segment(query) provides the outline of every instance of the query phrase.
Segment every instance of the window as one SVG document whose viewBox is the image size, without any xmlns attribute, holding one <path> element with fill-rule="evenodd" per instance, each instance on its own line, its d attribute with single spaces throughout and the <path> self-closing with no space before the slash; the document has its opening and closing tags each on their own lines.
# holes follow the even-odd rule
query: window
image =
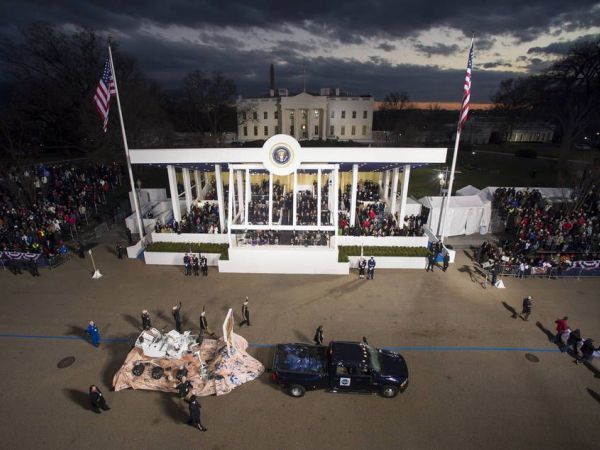
<svg viewBox="0 0 600 450">
<path fill-rule="evenodd" d="M 256 111 L 254 111 L 253 114 L 253 120 L 258 120 L 258 115 Z"/>
<path fill-rule="evenodd" d="M 340 133 L 342 136 L 345 135 L 345 126 L 341 126 L 341 131 Z"/>
<path fill-rule="evenodd" d="M 275 126 L 275 134 L 279 134 L 279 126 Z"/>
<path fill-rule="evenodd" d="M 341 113 L 341 118 L 344 119 L 345 119 L 345 113 L 346 113 L 344 109 Z"/>
<path fill-rule="evenodd" d="M 352 118 L 355 119 L 357 118 L 357 113 L 356 111 L 352 111 Z"/>
<path fill-rule="evenodd" d="M 258 126 L 254 126 L 254 136 L 257 136 L 258 134 Z"/>
<path fill-rule="evenodd" d="M 243 120 L 245 121 L 247 117 L 246 116 L 246 112 L 242 112 L 241 114 L 242 120 Z"/>
<path fill-rule="evenodd" d="M 367 132 L 367 127 L 368 126 L 364 125 L 362 127 L 362 135 L 365 136 L 366 136 Z"/>
<path fill-rule="evenodd" d="M 264 126 L 264 135 L 267 136 L 268 136 L 269 132 L 268 134 L 268 126 Z"/>
<path fill-rule="evenodd" d="M 331 125 L 330 124 L 329 135 L 332 136 L 335 134 L 334 131 L 334 127 L 335 126 Z"/>
<path fill-rule="evenodd" d="M 317 135 L 319 134 L 319 127 L 320 126 L 316 125 L 314 127 L 314 134 Z"/>
<path fill-rule="evenodd" d="M 268 120 L 268 113 L 269 112 L 265 111 L 263 113 L 263 118 L 264 120 Z"/>
<path fill-rule="evenodd" d="M 244 136 L 248 136 L 248 131 L 247 126 L 244 126 L 243 129 L 243 134 Z"/>
<path fill-rule="evenodd" d="M 335 111 L 332 110 L 330 113 L 330 118 L 333 118 L 331 119 L 335 118 Z"/>
<path fill-rule="evenodd" d="M 275 111 L 274 114 L 274 119 L 277 120 L 278 120 L 278 111 Z"/>
<path fill-rule="evenodd" d="M 368 115 L 368 113 L 365 109 L 365 111 L 363 111 L 363 119 L 367 119 Z"/>
<path fill-rule="evenodd" d="M 352 125 L 351 130 L 351 134 L 353 137 L 356 133 L 356 126 L 354 125 Z"/>
</svg>

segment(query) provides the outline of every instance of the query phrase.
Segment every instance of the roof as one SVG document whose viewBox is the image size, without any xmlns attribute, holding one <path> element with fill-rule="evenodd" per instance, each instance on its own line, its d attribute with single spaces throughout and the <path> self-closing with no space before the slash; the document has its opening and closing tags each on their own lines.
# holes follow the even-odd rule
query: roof
<svg viewBox="0 0 600 450">
<path fill-rule="evenodd" d="M 350 361 L 355 362 L 362 362 L 367 363 L 369 359 L 368 350 L 363 344 L 356 342 L 347 342 L 333 341 L 330 345 L 332 351 L 331 358 L 332 362 Z"/>
<path fill-rule="evenodd" d="M 483 199 L 478 195 L 471 195 L 467 196 L 451 196 L 450 208 L 470 208 L 491 206 L 491 201 Z M 433 197 L 428 197 L 419 198 L 420 203 L 429 208 L 441 208 L 444 197 L 437 196 Z"/>
<path fill-rule="evenodd" d="M 329 95 L 322 95 L 316 92 L 288 92 L 289 95 L 279 96 L 276 88 L 275 95 L 272 96 L 268 93 L 260 95 L 254 96 L 243 97 L 239 100 L 263 99 L 264 98 L 277 98 L 294 97 L 301 94 L 308 94 L 316 97 L 320 97 L 337 98 L 335 97 L 346 98 L 354 97 L 361 98 L 373 98 L 373 94 L 365 94 L 355 95 L 350 93 L 342 92 L 338 95 L 331 94 Z M 334 92 L 336 90 L 331 90 Z"/>
</svg>

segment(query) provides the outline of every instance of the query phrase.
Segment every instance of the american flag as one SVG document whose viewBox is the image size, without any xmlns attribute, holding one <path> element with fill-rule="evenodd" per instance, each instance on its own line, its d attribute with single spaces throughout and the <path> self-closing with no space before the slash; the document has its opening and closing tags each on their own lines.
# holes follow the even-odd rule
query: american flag
<svg viewBox="0 0 600 450">
<path fill-rule="evenodd" d="M 471 80 L 473 57 L 473 43 L 472 41 L 469 53 L 464 87 L 464 91 L 461 109 L 459 122 L 458 127 L 459 131 L 462 130 L 468 119 L 469 108 L 471 91 Z"/>
<path fill-rule="evenodd" d="M 116 95 L 115 85 L 109 56 L 107 58 L 104 70 L 95 93 L 93 101 L 103 121 L 103 131 L 106 132 L 108 123 L 110 99 L 112 95 Z"/>
</svg>

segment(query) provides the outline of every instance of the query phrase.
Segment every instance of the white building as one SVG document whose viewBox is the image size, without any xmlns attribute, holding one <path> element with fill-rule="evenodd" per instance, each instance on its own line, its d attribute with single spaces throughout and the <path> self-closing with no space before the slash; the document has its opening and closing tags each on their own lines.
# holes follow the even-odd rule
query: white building
<svg viewBox="0 0 600 450">
<path fill-rule="evenodd" d="M 372 142 L 372 131 L 374 98 L 370 95 L 354 96 L 344 94 L 338 89 L 333 90 L 326 88 L 320 90 L 320 95 L 315 95 L 304 92 L 291 96 L 286 89 L 278 89 L 277 96 L 274 90 L 270 90 L 270 96 L 266 97 L 240 98 L 237 103 L 238 123 L 238 142 L 265 140 L 276 134 L 287 134 L 299 140 L 319 140 L 333 139 L 343 141 Z"/>
<path fill-rule="evenodd" d="M 547 143 L 552 142 L 554 135 L 554 127 L 544 123 L 527 123 L 520 125 L 515 125 L 508 137 L 508 142 L 528 142 Z"/>
</svg>

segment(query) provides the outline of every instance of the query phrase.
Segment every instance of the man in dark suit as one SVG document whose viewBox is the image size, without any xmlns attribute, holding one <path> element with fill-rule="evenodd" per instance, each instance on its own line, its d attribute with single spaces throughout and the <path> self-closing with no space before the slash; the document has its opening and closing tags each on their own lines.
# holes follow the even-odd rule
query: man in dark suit
<svg viewBox="0 0 600 450">
<path fill-rule="evenodd" d="M 208 429 L 202 425 L 201 420 L 201 407 L 195 395 L 191 395 L 189 403 L 189 424 L 195 427 L 204 432 Z"/>
<path fill-rule="evenodd" d="M 248 298 L 247 296 L 244 302 L 243 301 L 242 310 L 242 316 L 243 320 L 241 321 L 239 325 L 240 327 L 244 325 L 250 326 L 250 313 L 248 305 Z"/>
<path fill-rule="evenodd" d="M 180 333 L 182 333 L 182 322 L 180 312 L 182 305 L 180 301 L 179 304 L 175 306 L 173 306 L 172 310 L 172 314 L 174 318 L 175 322 L 175 326 L 176 330 Z"/>
<path fill-rule="evenodd" d="M 107 404 L 105 399 L 102 393 L 98 387 L 92 384 L 89 389 L 89 393 L 90 401 L 92 409 L 95 413 L 100 414 L 102 410 L 107 411 L 111 409 Z"/>
</svg>

